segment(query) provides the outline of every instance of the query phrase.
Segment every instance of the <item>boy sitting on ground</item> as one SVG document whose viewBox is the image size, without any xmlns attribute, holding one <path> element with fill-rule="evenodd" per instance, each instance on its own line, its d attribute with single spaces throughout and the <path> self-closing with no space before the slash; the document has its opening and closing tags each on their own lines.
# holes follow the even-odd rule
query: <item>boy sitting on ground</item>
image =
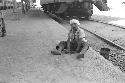
<svg viewBox="0 0 125 83">
<path fill-rule="evenodd" d="M 59 54 L 64 53 L 80 53 L 82 49 L 83 56 L 84 54 L 87 50 L 88 49 L 87 40 L 85 38 L 85 34 L 84 30 L 80 28 L 80 24 L 78 20 L 77 19 L 73 19 L 71 20 L 70 21 L 71 30 L 69 32 L 68 36 L 68 40 L 66 41 L 61 41 L 56 47 L 56 49 L 61 53 Z"/>
</svg>

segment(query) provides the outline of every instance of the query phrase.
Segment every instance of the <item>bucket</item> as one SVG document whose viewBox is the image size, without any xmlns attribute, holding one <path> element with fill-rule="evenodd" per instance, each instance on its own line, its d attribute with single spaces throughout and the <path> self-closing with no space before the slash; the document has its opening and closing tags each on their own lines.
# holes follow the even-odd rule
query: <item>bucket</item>
<svg viewBox="0 0 125 83">
<path fill-rule="evenodd" d="M 101 48 L 100 52 L 100 56 L 101 54 L 105 59 L 109 59 L 109 57 L 110 49 L 108 48 Z"/>
</svg>

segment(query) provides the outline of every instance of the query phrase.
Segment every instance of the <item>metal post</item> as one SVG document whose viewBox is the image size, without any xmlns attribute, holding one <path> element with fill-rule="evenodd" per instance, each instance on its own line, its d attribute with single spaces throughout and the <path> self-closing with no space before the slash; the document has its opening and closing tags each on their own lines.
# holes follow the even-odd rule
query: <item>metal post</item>
<svg viewBox="0 0 125 83">
<path fill-rule="evenodd" d="M 24 6 L 23 2 L 25 1 L 23 0 L 21 0 L 22 8 L 22 14 L 25 14 Z"/>
<path fill-rule="evenodd" d="M 17 8 L 17 5 L 16 0 L 13 0 L 13 12 L 15 12 Z"/>
<path fill-rule="evenodd" d="M 12 0 L 13 2 L 13 10 L 14 20 L 19 20 L 19 11 L 17 9 L 17 4 L 16 0 Z"/>
</svg>

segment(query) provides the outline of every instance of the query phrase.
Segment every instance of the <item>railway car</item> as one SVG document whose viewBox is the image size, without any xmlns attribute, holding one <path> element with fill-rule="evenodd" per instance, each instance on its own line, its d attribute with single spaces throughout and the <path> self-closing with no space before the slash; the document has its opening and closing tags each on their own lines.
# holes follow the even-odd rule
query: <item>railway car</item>
<svg viewBox="0 0 125 83">
<path fill-rule="evenodd" d="M 93 11 L 93 4 L 94 4 L 102 11 L 107 11 L 106 3 L 105 5 L 106 0 L 105 1 L 101 0 L 40 0 L 40 3 L 45 13 L 46 12 L 48 11 L 62 17 L 66 17 L 67 16 L 72 17 L 70 16 L 84 17 L 86 19 L 90 19 L 91 15 L 92 17 Z"/>
</svg>

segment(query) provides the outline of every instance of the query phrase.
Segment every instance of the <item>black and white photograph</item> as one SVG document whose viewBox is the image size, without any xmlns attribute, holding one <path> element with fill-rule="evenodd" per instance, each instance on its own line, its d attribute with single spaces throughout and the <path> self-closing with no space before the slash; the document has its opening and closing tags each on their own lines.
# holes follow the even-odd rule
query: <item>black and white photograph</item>
<svg viewBox="0 0 125 83">
<path fill-rule="evenodd" d="M 125 83 L 125 0 L 0 0 L 0 83 Z"/>
</svg>

